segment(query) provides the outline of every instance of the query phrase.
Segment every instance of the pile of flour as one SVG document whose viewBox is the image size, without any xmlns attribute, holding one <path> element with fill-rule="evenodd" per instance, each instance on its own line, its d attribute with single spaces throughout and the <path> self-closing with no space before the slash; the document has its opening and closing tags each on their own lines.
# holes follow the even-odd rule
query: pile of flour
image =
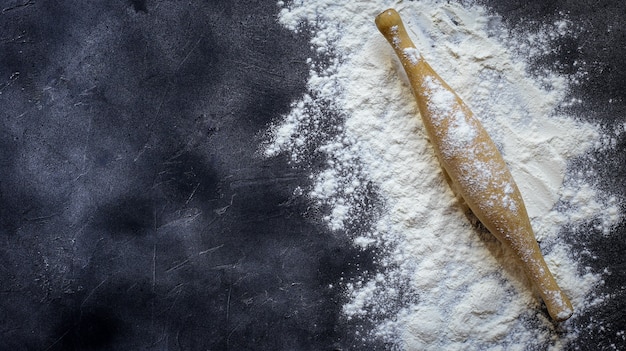
<svg viewBox="0 0 626 351">
<path fill-rule="evenodd" d="M 562 236 L 565 228 L 593 223 L 599 235 L 608 235 L 621 218 L 620 199 L 595 189 L 594 175 L 570 167 L 571 161 L 587 157 L 592 151 L 611 146 L 604 130 L 562 113 L 579 100 L 568 95 L 568 80 L 551 72 L 528 74 L 528 57 L 519 56 L 516 50 L 525 45 L 533 48 L 526 55 L 541 55 L 542 33 L 512 35 L 497 18 L 481 6 L 431 0 L 415 1 L 315 1 L 295 0 L 287 4 L 280 2 L 280 23 L 292 30 L 311 30 L 311 46 L 316 55 L 309 60 L 310 72 L 307 94 L 293 104 L 291 112 L 270 128 L 263 153 L 268 157 L 288 152 L 293 162 L 305 167 L 323 158 L 323 169 L 312 174 L 313 186 L 304 192 L 325 211 L 323 218 L 338 235 L 348 235 L 358 247 L 375 248 L 377 270 L 341 282 L 349 301 L 343 306 L 344 315 L 351 323 L 376 326 L 365 332 L 367 338 L 380 338 L 398 349 L 416 350 L 519 349 L 561 349 L 578 336 L 574 321 L 588 308 L 608 298 L 594 293 L 603 278 L 582 266 Z M 499 147 L 523 195 L 538 240 L 553 274 L 576 308 L 574 317 L 557 328 L 542 309 L 540 299 L 511 256 L 492 236 L 469 219 L 446 182 L 424 130 L 405 74 L 393 51 L 374 25 L 374 17 L 389 6 L 399 10 L 410 36 L 425 59 L 467 103 Z M 544 28 L 543 34 L 552 38 L 573 35 L 566 18 Z M 615 126 L 614 134 L 624 133 L 624 126 Z"/>
</svg>

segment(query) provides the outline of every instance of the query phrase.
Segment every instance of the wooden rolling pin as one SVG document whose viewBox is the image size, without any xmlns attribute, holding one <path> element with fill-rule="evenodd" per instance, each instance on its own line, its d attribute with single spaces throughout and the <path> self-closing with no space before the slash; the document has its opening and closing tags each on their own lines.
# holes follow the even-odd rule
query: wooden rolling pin
<svg viewBox="0 0 626 351">
<path fill-rule="evenodd" d="M 473 213 L 490 232 L 519 258 L 525 272 L 538 290 L 547 308 L 549 315 L 556 321 L 564 321 L 572 315 L 573 309 L 569 300 L 559 287 L 546 264 L 536 240 L 519 190 L 503 158 L 492 140 L 480 123 L 467 106 L 430 66 L 419 53 L 408 36 L 399 14 L 393 9 L 388 9 L 376 17 L 376 25 L 394 49 L 407 74 L 428 135 L 446 175 L 456 193 L 461 196 Z"/>
</svg>

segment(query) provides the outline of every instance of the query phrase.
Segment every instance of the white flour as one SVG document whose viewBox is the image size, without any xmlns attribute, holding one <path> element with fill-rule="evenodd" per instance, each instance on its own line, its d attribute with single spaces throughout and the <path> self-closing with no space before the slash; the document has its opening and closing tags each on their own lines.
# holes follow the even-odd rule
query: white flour
<svg viewBox="0 0 626 351">
<path fill-rule="evenodd" d="M 294 163 L 307 164 L 323 155 L 326 161 L 323 170 L 313 175 L 314 185 L 307 193 L 322 208 L 327 208 L 324 219 L 338 235 L 349 235 L 360 248 L 374 247 L 380 252 L 375 262 L 379 270 L 342 282 L 349 300 L 342 310 L 351 323 L 373 322 L 377 327 L 366 332 L 369 338 L 381 338 L 400 350 L 454 350 L 485 349 L 496 350 L 561 349 L 579 335 L 574 322 L 587 308 L 606 299 L 593 291 L 603 280 L 572 258 L 577 256 L 561 237 L 565 227 L 594 222 L 599 232 L 608 235 L 621 218 L 619 199 L 594 189 L 593 176 L 568 167 L 571 160 L 586 156 L 590 150 L 611 147 L 599 128 L 555 111 L 578 101 L 567 96 L 567 79 L 547 72 L 541 77 L 527 73 L 527 62 L 512 49 L 528 44 L 528 39 L 518 41 L 485 8 L 438 1 L 297 1 L 286 5 L 281 2 L 280 23 L 296 32 L 304 23 L 312 30 L 311 46 L 318 56 L 309 60 L 311 71 L 308 83 L 309 94 L 293 104 L 291 113 L 272 128 L 264 151 L 267 158 L 288 151 Z M 512 258 L 491 235 L 471 224 L 446 182 L 422 126 L 417 107 L 400 63 L 374 24 L 374 17 L 388 7 L 395 7 L 403 17 L 409 34 L 426 60 L 468 104 L 500 148 L 523 195 L 537 237 L 554 276 L 574 304 L 575 315 L 558 329 L 548 318 L 530 284 Z M 562 19 L 544 32 L 551 36 L 568 36 L 567 21 Z M 541 55 L 542 38 L 534 38 L 533 55 Z M 377 205 L 368 200 L 372 189 L 381 202 Z M 371 226 L 363 225 L 363 218 L 373 221 Z M 625 127 L 620 125 L 615 133 L 623 133 Z"/>
</svg>

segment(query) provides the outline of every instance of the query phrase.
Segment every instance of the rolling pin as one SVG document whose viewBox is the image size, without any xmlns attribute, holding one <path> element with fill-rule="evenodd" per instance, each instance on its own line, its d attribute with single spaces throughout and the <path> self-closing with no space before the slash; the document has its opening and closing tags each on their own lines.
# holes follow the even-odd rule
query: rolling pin
<svg viewBox="0 0 626 351">
<path fill-rule="evenodd" d="M 479 121 L 461 99 L 428 64 L 417 50 L 408 35 L 397 11 L 389 8 L 377 16 L 375 20 L 377 27 L 394 49 L 408 76 L 425 128 L 449 183 L 483 225 L 506 247 L 512 251 L 521 263 L 524 271 L 539 292 L 552 319 L 558 322 L 566 320 L 573 314 L 573 308 L 570 301 L 557 284 L 546 264 L 534 235 L 528 215 L 520 192 L 499 150 Z"/>
</svg>

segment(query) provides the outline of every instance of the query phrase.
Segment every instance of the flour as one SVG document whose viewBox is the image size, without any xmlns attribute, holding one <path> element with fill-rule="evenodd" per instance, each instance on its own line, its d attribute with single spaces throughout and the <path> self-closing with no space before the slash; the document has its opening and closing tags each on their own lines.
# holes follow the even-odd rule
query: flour
<svg viewBox="0 0 626 351">
<path fill-rule="evenodd" d="M 292 111 L 270 129 L 264 151 L 267 157 L 288 152 L 293 162 L 305 166 L 322 157 L 325 161 L 323 169 L 312 174 L 313 186 L 303 191 L 324 211 L 323 220 L 339 235 L 348 235 L 359 248 L 376 248 L 376 271 L 341 282 L 349 301 L 342 307 L 345 318 L 356 325 L 376 325 L 365 336 L 384 340 L 393 348 L 411 350 L 451 350 L 488 349 L 493 350 L 562 349 L 575 340 L 580 331 L 575 322 L 590 307 L 611 298 L 595 294 L 603 276 L 583 267 L 562 236 L 566 227 L 594 223 L 599 234 L 611 235 L 611 230 L 622 218 L 619 198 L 598 191 L 593 182 L 594 176 L 570 166 L 572 160 L 588 157 L 591 150 L 611 147 L 611 141 L 600 128 L 557 111 L 576 100 L 568 95 L 568 80 L 550 72 L 529 74 L 526 60 L 513 49 L 529 43 L 527 33 L 510 34 L 498 18 L 479 5 L 462 5 L 445 1 L 296 1 L 281 5 L 280 20 L 285 27 L 295 31 L 310 27 L 312 49 L 318 54 L 307 62 L 311 68 L 307 94 L 292 105 Z M 420 53 L 472 109 L 501 151 L 521 191 L 538 240 L 551 271 L 574 305 L 575 315 L 557 329 L 542 310 L 539 299 L 512 256 L 489 233 L 474 225 L 446 182 L 424 130 L 408 81 L 397 58 L 374 24 L 374 17 L 387 7 L 395 7 L 403 17 L 407 29 L 419 51 L 405 53 L 416 59 Z M 569 34 L 570 23 L 564 18 L 542 32 L 559 38 Z M 546 41 L 535 33 L 531 54 L 539 55 Z M 471 131 L 460 127 L 458 132 L 471 138 Z M 616 127 L 615 136 L 624 131 L 624 125 Z M 372 192 L 379 201 L 371 201 Z"/>
</svg>

